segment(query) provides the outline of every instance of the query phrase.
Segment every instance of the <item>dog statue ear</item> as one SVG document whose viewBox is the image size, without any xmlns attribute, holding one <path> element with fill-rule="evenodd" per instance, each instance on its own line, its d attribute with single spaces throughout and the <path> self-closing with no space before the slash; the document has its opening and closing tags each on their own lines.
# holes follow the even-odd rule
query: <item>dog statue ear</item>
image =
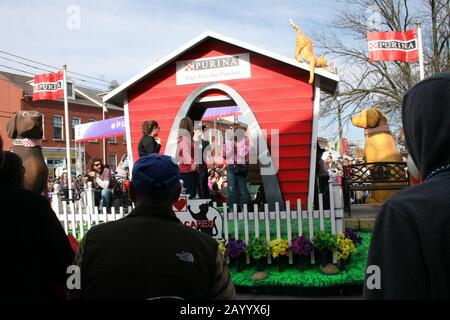
<svg viewBox="0 0 450 320">
<path fill-rule="evenodd" d="M 7 133 L 8 137 L 13 139 L 17 138 L 17 131 L 16 124 L 17 112 L 15 113 L 13 113 L 10 120 L 7 125 Z"/>
<path fill-rule="evenodd" d="M 387 118 L 385 114 L 380 110 L 376 108 L 377 109 L 375 109 L 378 114 L 379 119 L 378 122 L 378 126 L 383 125 L 387 123 Z"/>
<path fill-rule="evenodd" d="M 380 115 L 380 111 L 378 109 L 372 108 L 374 109 L 370 109 L 366 110 L 366 114 L 367 128 L 374 128 L 378 126 L 379 126 Z"/>
</svg>

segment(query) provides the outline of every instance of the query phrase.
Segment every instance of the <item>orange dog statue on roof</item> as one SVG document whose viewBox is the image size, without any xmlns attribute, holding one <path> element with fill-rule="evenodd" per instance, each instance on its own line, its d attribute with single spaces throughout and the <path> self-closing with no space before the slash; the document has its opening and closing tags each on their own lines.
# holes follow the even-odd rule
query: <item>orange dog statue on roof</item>
<svg viewBox="0 0 450 320">
<path fill-rule="evenodd" d="M 313 47 L 312 40 L 307 36 L 303 33 L 299 26 L 294 23 L 292 19 L 288 19 L 291 25 L 297 32 L 296 39 L 296 46 L 295 59 L 300 62 L 306 61 L 305 62 L 309 63 L 310 67 L 310 75 L 309 84 L 313 84 L 314 80 L 315 67 L 325 67 L 328 65 L 326 60 L 324 56 L 316 57 L 313 52 Z"/>
</svg>

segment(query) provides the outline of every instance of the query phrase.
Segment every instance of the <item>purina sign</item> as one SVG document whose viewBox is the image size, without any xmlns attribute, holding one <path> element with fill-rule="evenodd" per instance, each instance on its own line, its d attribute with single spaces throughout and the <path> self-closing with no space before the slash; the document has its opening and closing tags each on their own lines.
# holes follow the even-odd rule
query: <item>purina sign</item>
<svg viewBox="0 0 450 320">
<path fill-rule="evenodd" d="M 176 64 L 177 74 L 176 72 L 177 85 L 211 82 L 227 80 L 250 78 L 251 76 L 250 58 L 248 53 L 239 54 L 191 60 L 179 61 Z"/>
</svg>

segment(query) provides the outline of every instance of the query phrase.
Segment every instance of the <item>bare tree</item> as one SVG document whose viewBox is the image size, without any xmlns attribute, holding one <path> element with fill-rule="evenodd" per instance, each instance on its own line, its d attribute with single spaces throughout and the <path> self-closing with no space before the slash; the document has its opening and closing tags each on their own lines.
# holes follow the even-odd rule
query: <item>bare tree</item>
<svg viewBox="0 0 450 320">
<path fill-rule="evenodd" d="M 338 11 L 336 18 L 332 21 L 327 31 L 315 35 L 316 46 L 332 59 L 340 63 L 339 73 L 341 77 L 339 92 L 340 101 L 336 102 L 336 97 L 326 98 L 322 110 L 322 116 L 328 116 L 330 121 L 325 125 L 331 127 L 339 121 L 339 115 L 342 115 L 342 125 L 346 125 L 353 114 L 363 107 L 378 107 L 388 114 L 395 129 L 400 129 L 400 112 L 403 96 L 407 90 L 419 81 L 418 63 L 388 62 L 370 62 L 368 57 L 367 40 L 367 32 L 374 31 L 405 31 L 416 27 L 416 22 L 421 19 L 426 27 L 432 30 L 434 41 L 426 43 L 427 74 L 447 70 L 449 58 L 448 47 L 448 0 L 424 0 L 420 7 L 415 7 L 408 0 L 342 0 L 344 10 Z"/>
</svg>

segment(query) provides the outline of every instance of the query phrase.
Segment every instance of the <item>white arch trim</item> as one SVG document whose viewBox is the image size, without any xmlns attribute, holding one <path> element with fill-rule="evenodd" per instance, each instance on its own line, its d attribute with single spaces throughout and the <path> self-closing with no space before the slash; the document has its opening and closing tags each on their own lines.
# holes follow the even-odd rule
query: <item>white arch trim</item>
<svg viewBox="0 0 450 320">
<path fill-rule="evenodd" d="M 219 90 L 224 92 L 230 96 L 236 103 L 239 107 L 246 124 L 248 125 L 248 130 L 252 141 L 258 141 L 258 159 L 260 163 L 266 165 L 260 165 L 260 170 L 265 192 L 267 202 L 272 206 L 274 203 L 279 202 L 280 206 L 284 207 L 281 192 L 277 176 L 278 165 L 273 162 L 268 149 L 267 141 L 255 116 L 250 107 L 238 92 L 232 88 L 222 83 L 214 83 L 201 86 L 192 92 L 183 103 L 177 115 L 174 120 L 166 146 L 165 154 L 175 158 L 176 154 L 178 127 L 181 119 L 187 116 L 191 107 L 198 97 L 205 92 L 211 90 Z M 272 148 L 272 156 L 278 157 L 278 148 Z M 276 143 L 276 137 L 272 137 L 272 141 Z"/>
</svg>

